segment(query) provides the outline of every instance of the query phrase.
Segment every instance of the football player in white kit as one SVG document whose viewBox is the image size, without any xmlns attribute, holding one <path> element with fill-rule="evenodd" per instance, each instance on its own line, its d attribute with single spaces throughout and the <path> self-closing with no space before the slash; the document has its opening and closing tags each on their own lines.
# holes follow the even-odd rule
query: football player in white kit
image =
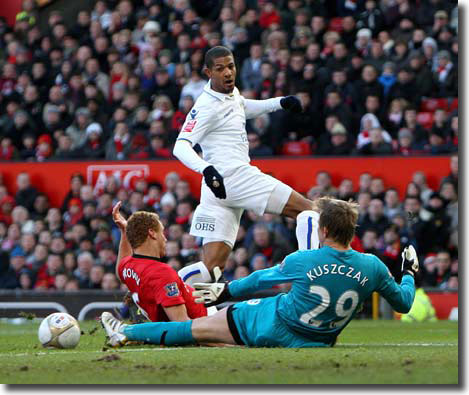
<svg viewBox="0 0 469 395">
<path fill-rule="evenodd" d="M 297 235 L 300 249 L 311 248 L 318 244 L 317 233 L 317 222 L 320 217 L 313 201 L 307 199 L 287 185 L 272 177 L 263 173 L 256 167 L 250 165 L 249 150 L 245 127 L 246 119 L 254 118 L 263 114 L 283 109 L 294 112 L 303 111 L 300 100 L 294 96 L 280 97 L 264 100 L 250 100 L 243 98 L 235 86 L 236 68 L 232 52 L 226 47 L 218 46 L 210 49 L 205 55 L 205 72 L 209 80 L 187 117 L 178 136 L 173 153 L 184 165 L 203 175 L 200 203 L 194 213 L 190 233 L 203 238 L 203 261 L 186 266 L 178 272 L 180 276 L 187 284 L 212 281 L 210 271 L 217 266 L 223 269 L 235 242 L 242 214 L 245 209 L 251 210 L 260 215 L 265 213 L 280 214 L 297 219 L 298 224 L 303 223 L 307 226 L 297 226 Z M 203 159 L 192 149 L 197 143 L 202 148 Z"/>
</svg>

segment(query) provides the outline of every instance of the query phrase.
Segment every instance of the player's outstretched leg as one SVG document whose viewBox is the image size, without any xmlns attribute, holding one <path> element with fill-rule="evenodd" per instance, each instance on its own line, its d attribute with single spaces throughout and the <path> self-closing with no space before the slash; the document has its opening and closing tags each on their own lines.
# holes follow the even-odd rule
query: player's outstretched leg
<svg viewBox="0 0 469 395">
<path fill-rule="evenodd" d="M 204 262 L 200 261 L 196 263 L 186 266 L 178 271 L 178 274 L 185 283 L 191 285 L 198 282 L 212 282 L 213 280 L 211 272 L 217 266 L 223 270 L 229 255 L 233 248 L 224 241 L 211 241 L 203 245 Z"/>
<path fill-rule="evenodd" d="M 304 250 L 319 249 L 319 234 L 318 236 L 319 220 L 320 215 L 318 212 L 311 210 L 305 210 L 298 215 L 296 219 L 297 224 L 296 227 L 296 236 L 298 243 L 298 250 Z"/>
<path fill-rule="evenodd" d="M 296 219 L 299 214 L 304 211 L 309 210 L 315 210 L 315 203 L 312 201 L 304 197 L 297 192 L 293 190 L 286 204 L 283 209 L 282 215 L 290 217 Z"/>
<path fill-rule="evenodd" d="M 179 277 L 187 284 L 192 286 L 192 284 L 199 282 L 211 282 L 211 275 L 205 264 L 201 261 L 188 265 L 179 270 L 178 273 Z"/>
<path fill-rule="evenodd" d="M 120 347 L 126 344 L 128 339 L 126 337 L 122 332 L 127 325 L 123 323 L 114 317 L 111 313 L 107 312 L 103 312 L 100 318 L 100 322 L 104 329 L 108 338 L 107 344 L 112 347 Z"/>
<path fill-rule="evenodd" d="M 101 316 L 101 322 L 105 330 L 108 337 L 108 345 L 115 347 L 119 347 L 124 345 L 129 341 L 138 341 L 152 344 L 169 345 L 181 345 L 196 344 L 196 341 L 192 335 L 191 327 L 193 321 L 177 322 L 154 322 L 131 325 L 127 325 L 118 320 L 109 312 L 104 312 Z"/>
</svg>

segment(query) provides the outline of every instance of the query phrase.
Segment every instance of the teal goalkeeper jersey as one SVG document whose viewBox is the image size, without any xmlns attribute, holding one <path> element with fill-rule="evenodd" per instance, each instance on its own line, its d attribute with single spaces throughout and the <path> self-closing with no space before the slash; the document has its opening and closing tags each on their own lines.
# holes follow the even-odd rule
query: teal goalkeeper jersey
<svg viewBox="0 0 469 395">
<path fill-rule="evenodd" d="M 374 255 L 360 253 L 354 250 L 341 251 L 325 246 L 317 250 L 301 250 L 287 256 L 281 264 L 271 268 L 257 271 L 245 278 L 233 281 L 229 285 L 229 291 L 234 298 L 263 289 L 267 289 L 276 284 L 291 283 L 291 291 L 281 296 L 278 303 L 277 314 L 292 330 L 305 336 L 322 335 L 326 338 L 337 336 L 354 316 L 364 301 L 375 291 L 385 298 L 397 312 L 408 312 L 412 305 L 415 293 L 414 278 L 410 275 L 404 275 L 400 285 L 396 282 L 383 262 Z"/>
</svg>

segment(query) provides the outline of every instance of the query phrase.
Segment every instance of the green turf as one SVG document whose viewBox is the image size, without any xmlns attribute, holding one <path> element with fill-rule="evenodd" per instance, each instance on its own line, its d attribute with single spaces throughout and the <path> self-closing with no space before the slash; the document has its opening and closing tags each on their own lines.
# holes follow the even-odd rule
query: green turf
<svg viewBox="0 0 469 395">
<path fill-rule="evenodd" d="M 0 324 L 0 382 L 7 384 L 47 383 L 86 384 L 150 383 L 171 384 L 282 384 L 389 384 L 458 384 L 458 323 L 443 321 L 433 323 L 405 324 L 398 321 L 378 321 L 358 320 L 351 323 L 342 333 L 336 346 L 328 349 L 257 349 L 237 348 L 165 348 L 146 346 L 136 346 L 115 350 L 102 351 L 105 336 L 100 328 L 92 333 L 97 324 L 93 322 L 82 323 L 83 335 L 77 348 L 72 350 L 57 350 L 43 349 L 38 343 L 36 332 L 39 323 L 33 321 L 23 325 Z"/>
</svg>

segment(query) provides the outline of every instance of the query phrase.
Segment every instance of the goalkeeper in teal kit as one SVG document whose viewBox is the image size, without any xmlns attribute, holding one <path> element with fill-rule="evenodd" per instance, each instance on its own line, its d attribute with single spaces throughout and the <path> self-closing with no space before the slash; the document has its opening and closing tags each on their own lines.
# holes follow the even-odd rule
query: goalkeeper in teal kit
<svg viewBox="0 0 469 395">
<path fill-rule="evenodd" d="M 316 250 L 300 250 L 287 256 L 281 264 L 271 268 L 257 271 L 245 278 L 228 283 L 196 283 L 194 295 L 199 303 L 218 304 L 229 299 L 251 294 L 256 291 L 271 288 L 274 284 L 291 283 L 291 290 L 286 294 L 236 303 L 210 316 L 183 322 L 164 322 L 127 325 L 117 320 L 109 313 L 102 313 L 101 320 L 111 346 L 120 346 L 129 341 L 143 341 L 148 343 L 170 345 L 182 345 L 212 342 L 243 345 L 254 347 L 326 347 L 334 345 L 339 334 L 353 318 L 363 302 L 375 291 L 385 298 L 397 312 L 406 313 L 411 309 L 415 293 L 414 275 L 418 270 L 418 261 L 414 247 L 408 246 L 402 253 L 402 263 L 403 277 L 400 285 L 396 283 L 386 266 L 375 255 L 358 253 L 349 247 L 354 235 L 358 216 L 357 204 L 322 197 L 319 202 L 320 214 L 317 229 L 310 229 L 318 232 L 321 248 Z"/>
</svg>

